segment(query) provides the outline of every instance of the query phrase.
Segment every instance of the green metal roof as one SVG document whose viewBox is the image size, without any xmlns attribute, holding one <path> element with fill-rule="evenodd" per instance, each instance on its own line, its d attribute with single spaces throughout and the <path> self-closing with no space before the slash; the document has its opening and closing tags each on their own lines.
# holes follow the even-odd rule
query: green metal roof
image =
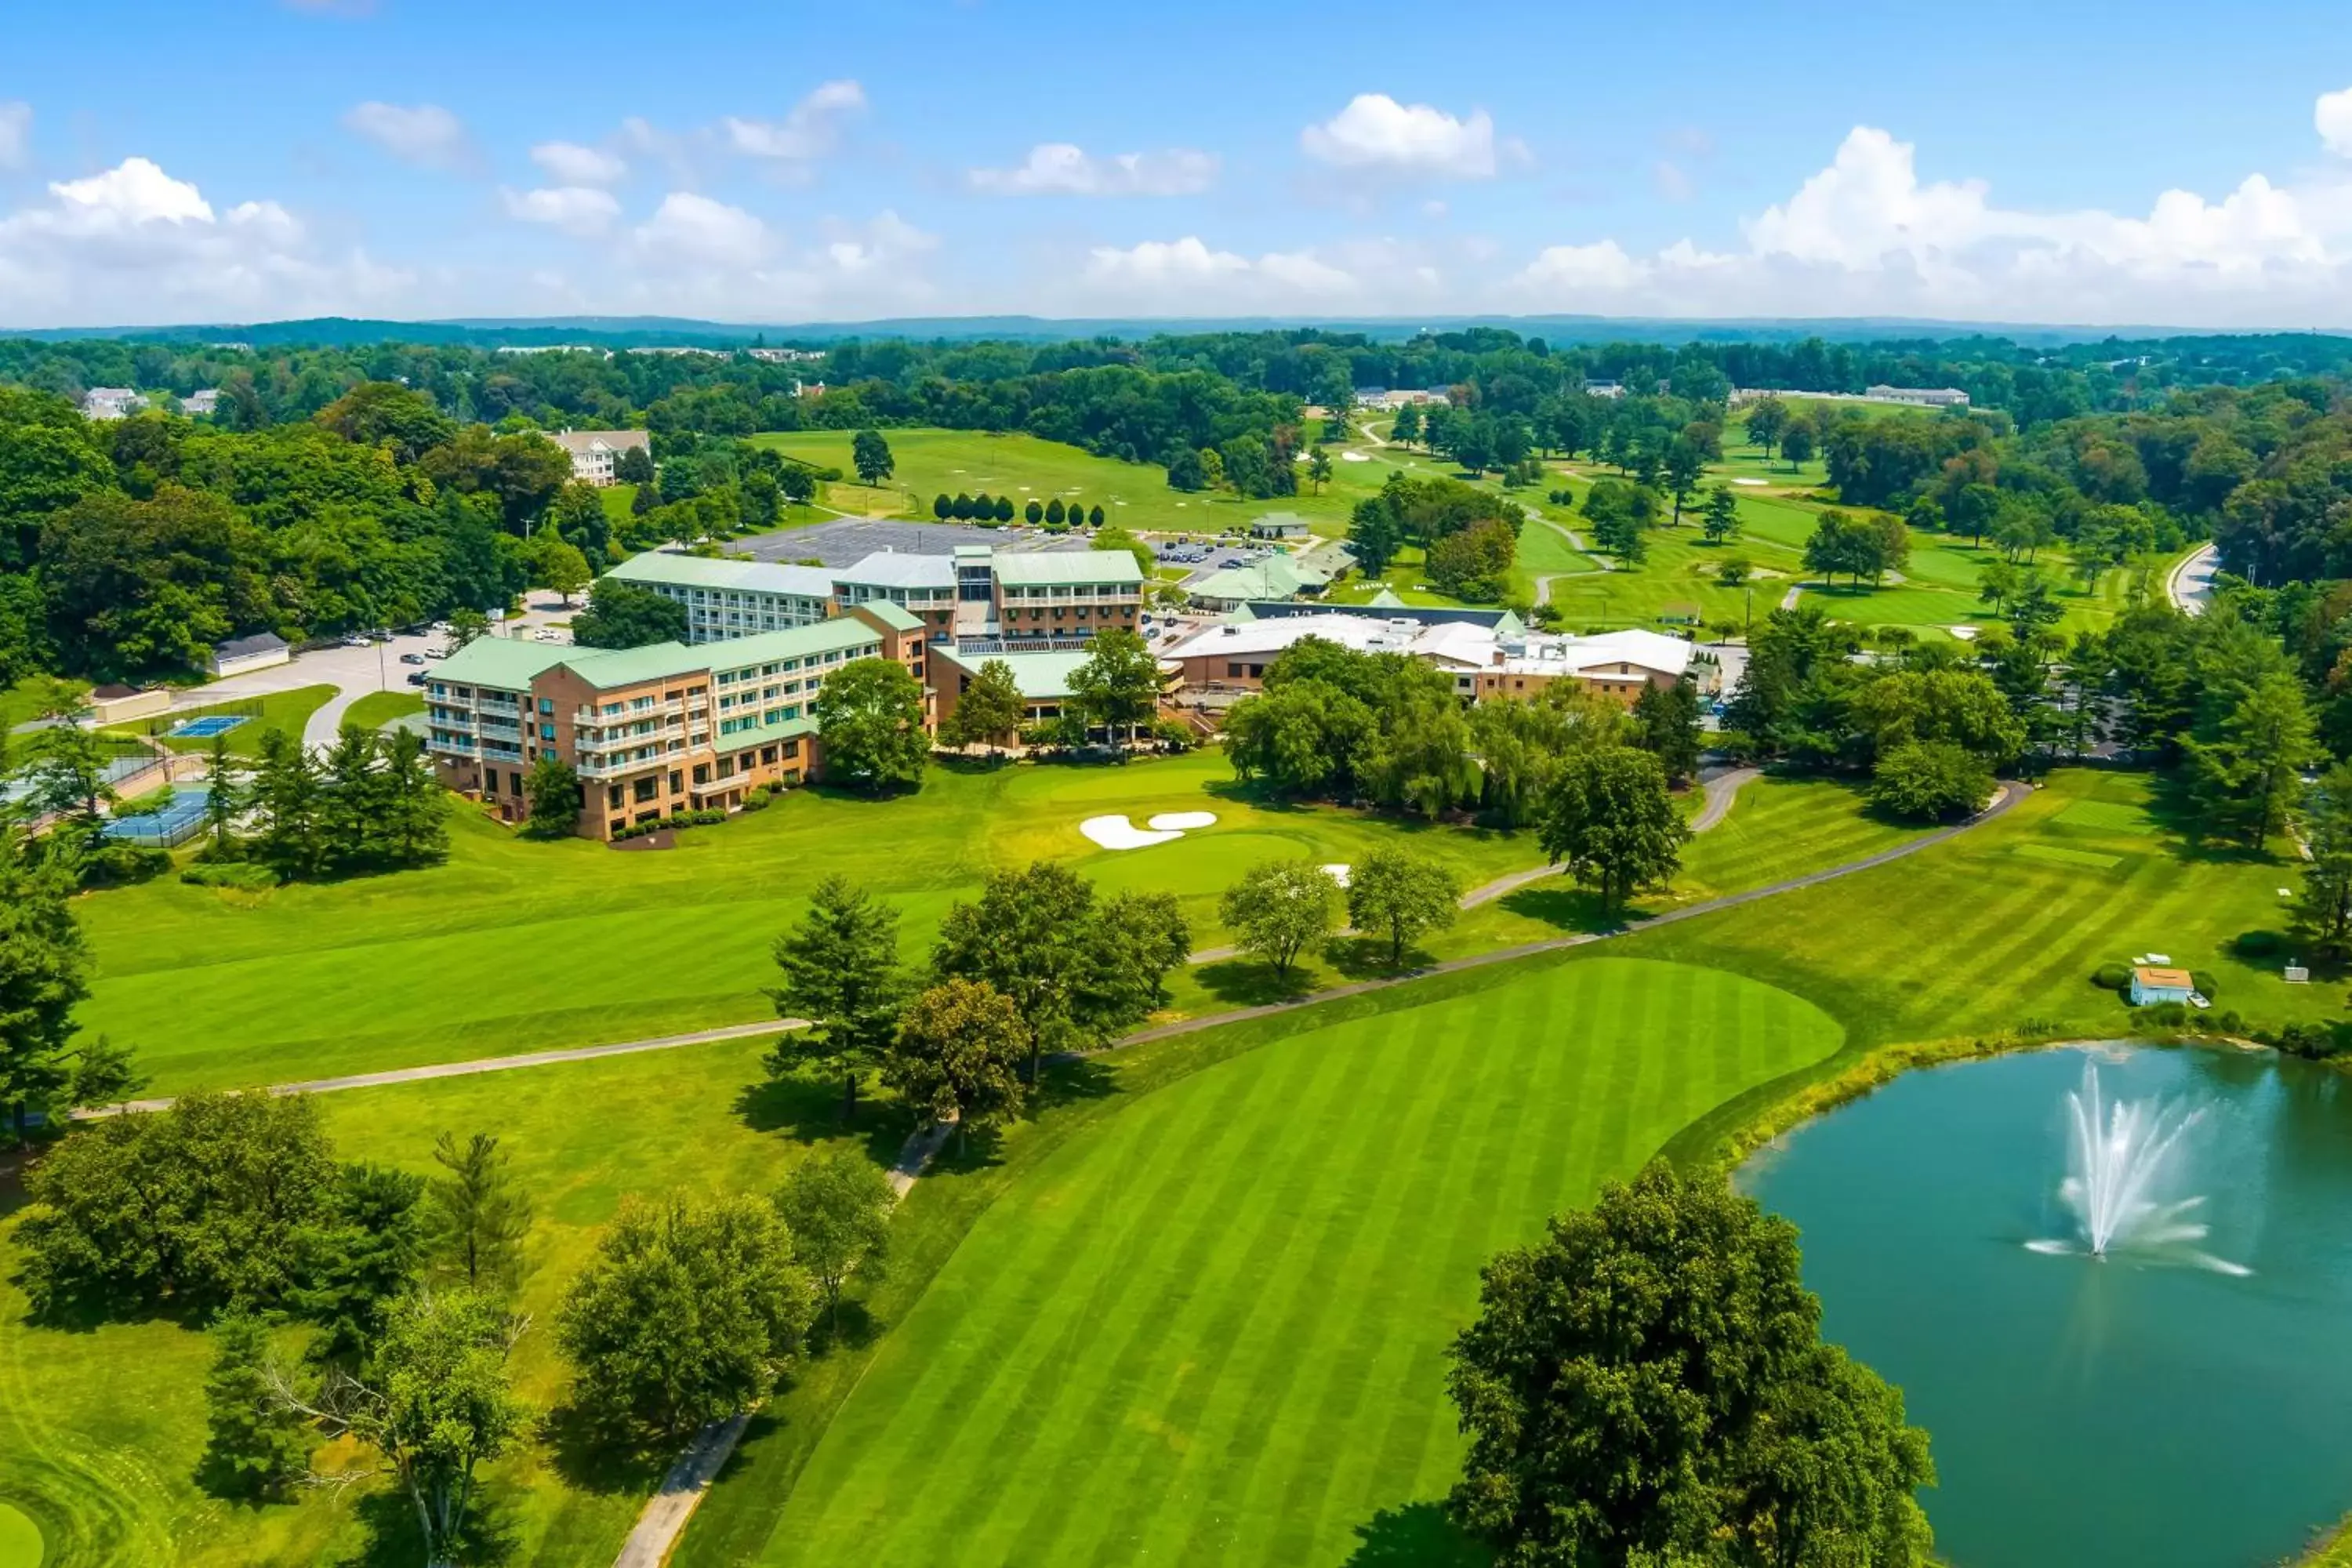
<svg viewBox="0 0 2352 1568">
<path fill-rule="evenodd" d="M 574 651 L 570 646 L 487 635 L 478 637 L 433 668 L 429 679 L 436 683 L 469 684 L 512 691 L 525 691 L 537 675 L 566 659 Z"/>
<path fill-rule="evenodd" d="M 1070 677 L 1091 657 L 1087 651 L 1017 651 L 991 654 L 965 654 L 955 651 L 950 645 L 940 644 L 932 655 L 976 675 L 984 664 L 998 659 L 1009 666 L 1023 699 L 1032 701 L 1057 701 L 1070 697 Z"/>
<path fill-rule="evenodd" d="M 994 555 L 993 567 L 999 583 L 1011 586 L 1034 586 L 1105 584 L 1140 586 L 1144 571 L 1129 551 L 1050 552 L 999 552 Z"/>
<path fill-rule="evenodd" d="M 1320 589 L 1328 585 L 1328 576 L 1311 569 L 1303 569 L 1278 556 L 1255 565 L 1224 569 L 1187 590 L 1194 597 L 1240 601 L 1287 599 L 1307 589 Z"/>
<path fill-rule="evenodd" d="M 921 630 L 925 624 L 921 618 L 895 601 L 886 600 L 874 600 L 862 603 L 857 608 L 883 621 L 896 630 L 902 632 Z"/>
<path fill-rule="evenodd" d="M 604 575 L 616 581 L 737 591 L 753 591 L 818 599 L 829 598 L 834 591 L 834 576 L 822 569 L 738 558 L 709 558 L 666 551 L 649 551 L 629 558 L 610 568 Z"/>
</svg>

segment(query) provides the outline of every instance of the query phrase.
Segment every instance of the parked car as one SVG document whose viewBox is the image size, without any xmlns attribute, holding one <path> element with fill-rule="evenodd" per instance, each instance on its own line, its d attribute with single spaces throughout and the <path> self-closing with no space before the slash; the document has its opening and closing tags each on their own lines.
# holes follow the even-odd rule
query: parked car
<svg viewBox="0 0 2352 1568">
<path fill-rule="evenodd" d="M 405 676 L 405 680 L 408 685 L 420 688 L 425 686 L 428 677 L 425 671 L 413 671 Z"/>
<path fill-rule="evenodd" d="M 405 665 L 421 665 L 425 662 L 424 655 L 415 652 L 408 652 L 400 655 L 400 662 Z"/>
<path fill-rule="evenodd" d="M 352 634 L 342 639 L 342 646 L 354 648 L 365 648 L 372 646 L 368 637 L 361 634 Z"/>
<path fill-rule="evenodd" d="M 439 660 L 446 658 L 452 650 L 445 647 L 428 647 L 424 652 L 424 658 L 428 660 Z"/>
</svg>

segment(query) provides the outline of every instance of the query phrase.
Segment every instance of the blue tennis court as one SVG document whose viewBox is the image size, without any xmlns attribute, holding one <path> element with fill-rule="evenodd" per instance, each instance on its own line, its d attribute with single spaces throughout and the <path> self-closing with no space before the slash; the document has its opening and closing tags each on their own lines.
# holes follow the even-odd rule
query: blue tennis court
<svg viewBox="0 0 2352 1568">
<path fill-rule="evenodd" d="M 118 815 L 104 825 L 104 835 L 112 839 L 155 847 L 174 847 L 191 838 L 203 827 L 208 805 L 209 789 L 202 784 L 174 787 L 168 801 L 159 808 L 140 811 L 132 815 Z"/>
<path fill-rule="evenodd" d="M 220 735 L 247 722 L 247 715 L 207 715 L 184 721 L 168 732 L 167 739 L 204 739 Z"/>
</svg>

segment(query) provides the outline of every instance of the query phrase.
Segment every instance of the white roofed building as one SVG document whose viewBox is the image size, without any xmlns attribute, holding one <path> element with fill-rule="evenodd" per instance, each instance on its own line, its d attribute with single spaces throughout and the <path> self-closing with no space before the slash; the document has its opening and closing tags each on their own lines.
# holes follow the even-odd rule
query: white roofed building
<svg viewBox="0 0 2352 1568">
<path fill-rule="evenodd" d="M 1527 632 L 1514 620 L 1499 625 L 1457 620 L 1430 622 L 1333 609 L 1327 613 L 1223 623 L 1206 627 L 1169 650 L 1164 658 L 1180 670 L 1188 691 L 1256 690 L 1268 666 L 1296 642 L 1314 637 L 1360 652 L 1396 652 L 1453 675 L 1457 691 L 1467 699 L 1532 696 L 1556 679 L 1571 679 L 1611 693 L 1630 704 L 1645 686 L 1669 687 L 1688 673 L 1694 649 L 1685 640 L 1642 629 L 1583 636 Z"/>
</svg>

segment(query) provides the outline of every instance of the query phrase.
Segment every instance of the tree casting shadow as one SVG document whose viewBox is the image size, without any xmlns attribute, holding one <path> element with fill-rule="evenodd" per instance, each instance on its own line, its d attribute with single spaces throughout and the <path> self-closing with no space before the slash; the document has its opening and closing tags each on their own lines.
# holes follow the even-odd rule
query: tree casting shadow
<svg viewBox="0 0 2352 1568">
<path fill-rule="evenodd" d="M 1198 966 L 1193 972 L 1204 988 L 1222 1002 L 1233 1006 L 1254 1006 L 1297 999 L 1311 994 L 1313 984 L 1307 972 L 1296 966 L 1286 973 L 1277 972 L 1270 963 L 1237 959 L 1226 959 Z"/>
<path fill-rule="evenodd" d="M 1492 1568 L 1493 1553 L 1453 1523 L 1437 1502 L 1421 1502 L 1382 1510 L 1356 1531 L 1360 1545 L 1347 1561 L 1346 1568 Z"/>
</svg>

